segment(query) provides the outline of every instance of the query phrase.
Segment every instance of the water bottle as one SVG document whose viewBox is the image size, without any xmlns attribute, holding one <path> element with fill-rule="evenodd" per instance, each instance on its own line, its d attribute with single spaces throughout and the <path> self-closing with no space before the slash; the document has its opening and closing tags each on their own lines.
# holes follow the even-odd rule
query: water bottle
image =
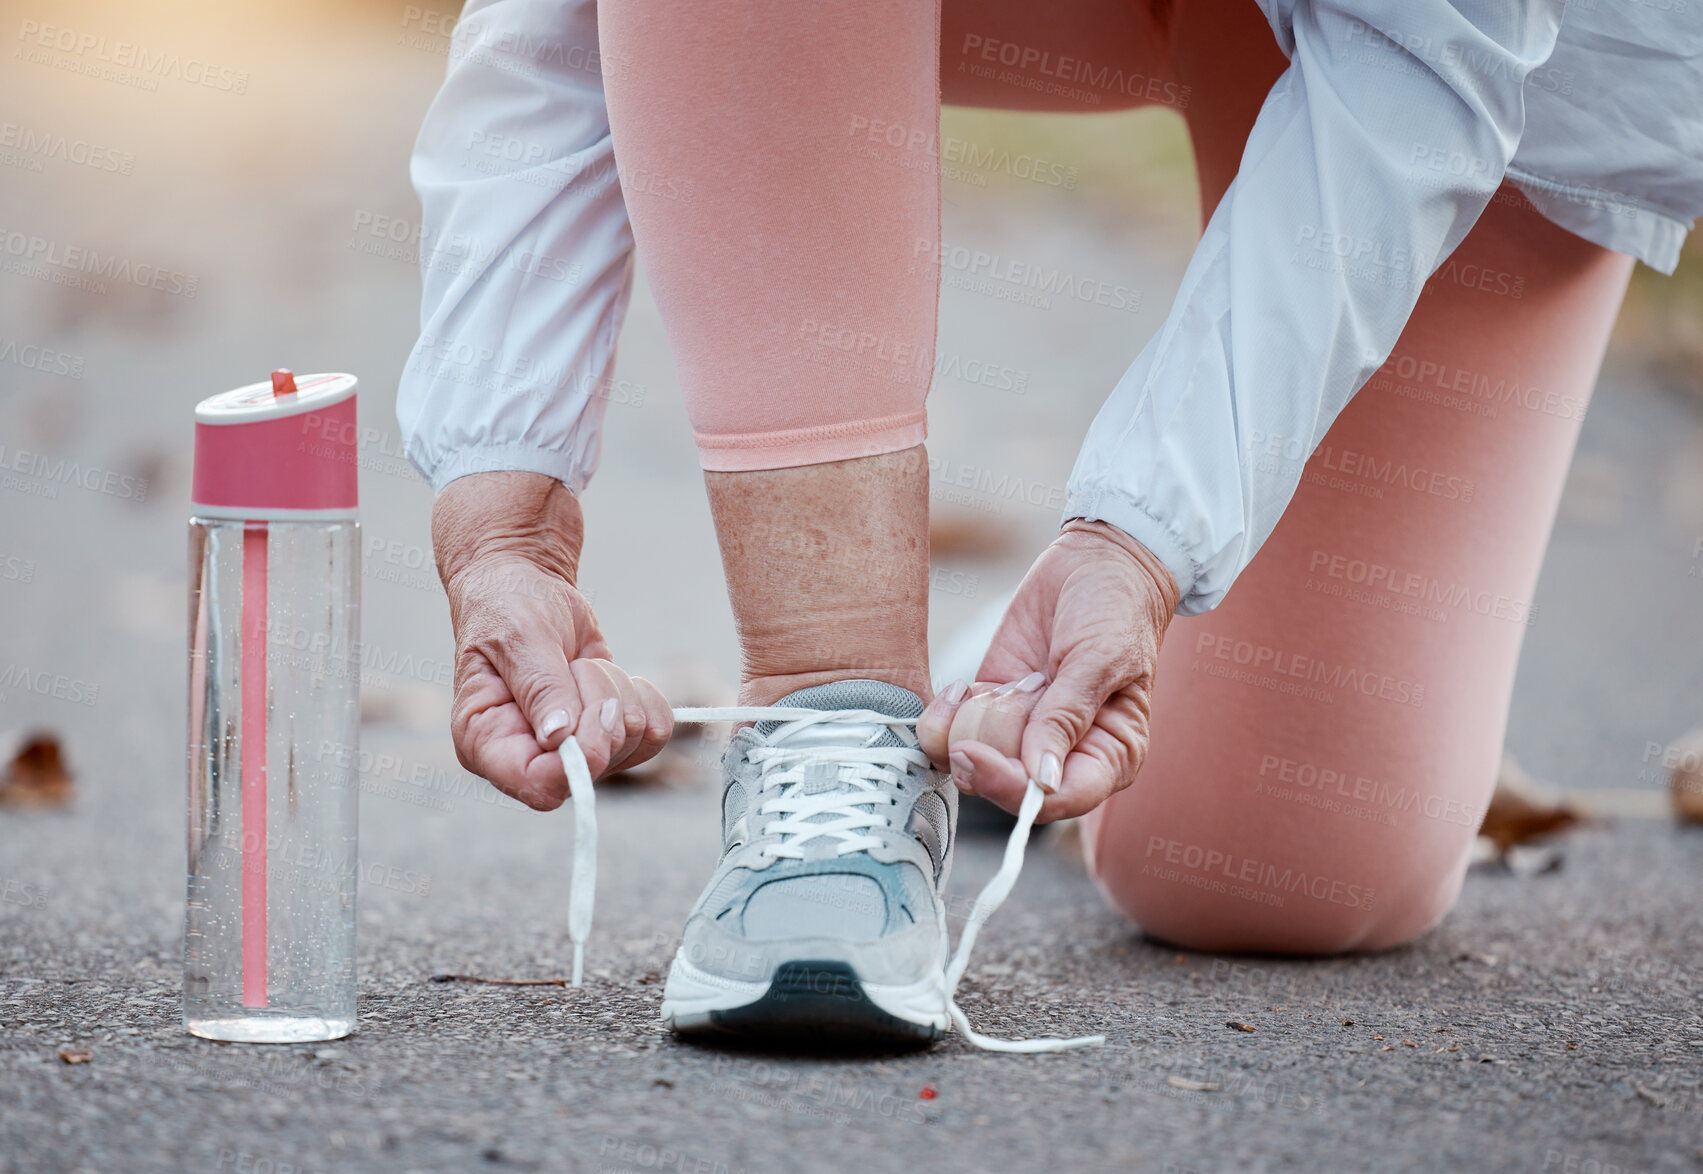
<svg viewBox="0 0 1703 1174">
<path fill-rule="evenodd" d="M 197 1037 L 245 1042 L 297 1042 L 340 1038 L 354 1030 L 356 1019 L 357 754 L 360 668 L 355 376 L 275 372 L 270 380 L 216 395 L 198 404 L 190 527 L 188 857 L 184 995 L 184 1026 Z"/>
</svg>

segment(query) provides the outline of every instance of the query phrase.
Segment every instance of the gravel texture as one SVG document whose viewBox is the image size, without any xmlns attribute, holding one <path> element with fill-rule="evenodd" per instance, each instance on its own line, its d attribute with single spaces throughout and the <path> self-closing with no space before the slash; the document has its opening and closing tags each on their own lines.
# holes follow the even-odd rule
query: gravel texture
<svg viewBox="0 0 1703 1174">
<path fill-rule="evenodd" d="M 0 274 L 0 335 L 74 356 L 78 375 L 0 364 L 0 445 L 148 481 L 145 498 L 23 474 L 0 493 L 0 672 L 47 672 L 99 687 L 83 700 L 0 685 L 0 728 L 54 730 L 79 781 L 72 808 L 33 815 L 0 810 L 0 1171 L 590 1171 L 1000 1170 L 1502 1170 L 1586 1174 L 1703 1168 L 1703 1036 L 1696 969 L 1703 950 L 1703 835 L 1630 818 L 1570 836 L 1560 871 L 1530 878 L 1475 871 L 1455 912 L 1416 945 L 1378 956 L 1321 961 L 1217 958 L 1154 945 L 1106 909 L 1069 853 L 1039 842 L 1013 898 L 986 930 L 961 999 L 976 1026 L 997 1034 L 1106 1032 L 1104 1048 L 1042 1058 L 980 1054 L 955 1038 L 910 1055 L 814 1058 L 725 1051 L 673 1041 L 658 1025 L 662 975 L 684 915 L 713 862 L 716 800 L 700 752 L 674 785 L 603 794 L 600 899 L 584 990 L 431 983 L 436 972 L 543 979 L 567 974 L 566 892 L 571 815 L 517 812 L 459 769 L 446 735 L 448 614 L 430 565 L 429 492 L 399 455 L 393 389 L 417 327 L 418 276 L 410 252 L 371 230 L 378 217 L 415 218 L 406 155 L 448 45 L 399 4 L 159 9 L 72 0 L 24 16 L 232 64 L 252 75 L 241 97 L 169 82 L 150 92 L 22 59 L 0 71 L 0 109 L 38 129 L 97 139 L 136 159 L 122 175 L 52 160 L 0 183 L 0 224 L 69 245 L 122 246 L 131 258 L 196 274 L 197 298 L 124 287 L 103 293 Z M 358 1034 L 328 1045 L 235 1046 L 190 1039 L 180 1027 L 187 441 L 193 403 L 279 366 L 361 373 L 365 639 Z M 1703 723 L 1703 423 L 1696 400 L 1615 359 L 1593 402 L 1544 571 L 1510 718 L 1509 744 L 1534 775 L 1653 806 L 1664 777 L 1650 750 Z M 996 363 L 1026 376 L 1022 395 L 941 377 L 931 399 L 935 510 L 1008 536 L 948 557 L 931 593 L 938 637 L 1011 585 L 1058 521 L 1053 499 L 1096 404 L 1161 318 L 1185 262 L 1194 225 L 1145 210 L 1115 218 L 1080 194 L 951 184 L 944 207 L 947 240 L 1124 281 L 1147 292 L 1136 316 L 1082 303 L 1035 309 L 951 287 L 942 296 L 942 356 Z M 708 512 L 661 323 L 642 283 L 622 343 L 620 397 L 610 404 L 603 471 L 586 496 L 589 532 L 583 582 L 623 663 L 668 681 L 728 679 L 737 660 Z M 967 897 L 995 865 L 996 840 L 965 843 L 953 890 Z M 1041 504 L 973 489 L 977 470 L 1040 488 Z"/>
</svg>

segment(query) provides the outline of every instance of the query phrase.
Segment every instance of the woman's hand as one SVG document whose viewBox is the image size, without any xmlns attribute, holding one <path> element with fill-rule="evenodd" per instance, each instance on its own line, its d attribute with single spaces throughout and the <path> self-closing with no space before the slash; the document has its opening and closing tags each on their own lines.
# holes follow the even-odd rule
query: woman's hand
<svg viewBox="0 0 1703 1174">
<path fill-rule="evenodd" d="M 940 691 L 917 727 L 922 747 L 937 763 L 948 764 L 959 787 L 1015 813 L 1031 776 L 1049 792 L 1037 822 L 1083 815 L 1134 780 L 1147 754 L 1149 716 L 1159 648 L 1180 596 L 1172 575 L 1145 547 L 1108 523 L 1073 520 L 1033 565 L 1010 604 L 972 686 L 961 683 Z"/>
<path fill-rule="evenodd" d="M 456 646 L 451 732 L 460 762 L 505 793 L 537 810 L 560 807 L 570 792 L 556 749 L 571 734 L 579 743 L 594 779 L 644 761 L 659 752 L 672 732 L 672 714 L 662 694 L 644 678 L 630 677 L 614 663 L 590 605 L 574 586 L 584 524 L 576 497 L 555 478 L 529 472 L 488 472 L 459 478 L 446 485 L 434 504 L 432 531 L 438 569 L 449 599 Z"/>
</svg>

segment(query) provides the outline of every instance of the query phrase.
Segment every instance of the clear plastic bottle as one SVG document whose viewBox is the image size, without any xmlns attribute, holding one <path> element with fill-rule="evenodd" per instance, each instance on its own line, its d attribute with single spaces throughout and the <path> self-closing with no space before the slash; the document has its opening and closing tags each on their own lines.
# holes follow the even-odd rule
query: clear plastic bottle
<svg viewBox="0 0 1703 1174">
<path fill-rule="evenodd" d="M 359 528 L 355 516 L 355 379 L 346 375 L 293 376 L 279 371 L 273 381 L 214 396 L 197 407 L 196 472 L 190 531 L 190 650 L 188 860 L 184 1005 L 185 1026 L 198 1037 L 249 1042 L 295 1042 L 338 1038 L 354 1031 L 358 786 L 354 774 L 359 726 Z"/>
</svg>

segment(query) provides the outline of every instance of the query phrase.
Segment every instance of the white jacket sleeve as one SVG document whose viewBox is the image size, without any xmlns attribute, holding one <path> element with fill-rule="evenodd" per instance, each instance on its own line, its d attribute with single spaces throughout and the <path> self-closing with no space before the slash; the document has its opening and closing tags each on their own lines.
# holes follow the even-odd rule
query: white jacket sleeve
<svg viewBox="0 0 1703 1174">
<path fill-rule="evenodd" d="M 1237 176 L 1209 221 L 1166 322 L 1118 384 L 1093 423 L 1068 484 L 1066 516 L 1110 521 L 1147 546 L 1172 571 L 1182 592 L 1178 614 L 1194 615 L 1214 608 L 1272 531 L 1299 484 L 1305 462 L 1347 402 L 1389 356 L 1428 278 L 1465 236 L 1494 193 L 1523 133 L 1522 82 L 1553 50 L 1561 18 L 1562 0 L 1427 0 L 1397 5 L 1373 0 L 1261 0 L 1290 65 L 1271 90 L 1247 141 Z"/>
<path fill-rule="evenodd" d="M 469 0 L 454 32 L 445 81 L 428 112 L 413 152 L 411 175 L 423 209 L 418 248 L 423 280 L 421 332 L 401 378 L 396 409 L 407 456 L 437 490 L 458 476 L 494 469 L 547 473 L 580 492 L 596 468 L 617 338 L 632 286 L 632 240 L 616 170 L 604 100 L 593 0 Z"/>
</svg>

